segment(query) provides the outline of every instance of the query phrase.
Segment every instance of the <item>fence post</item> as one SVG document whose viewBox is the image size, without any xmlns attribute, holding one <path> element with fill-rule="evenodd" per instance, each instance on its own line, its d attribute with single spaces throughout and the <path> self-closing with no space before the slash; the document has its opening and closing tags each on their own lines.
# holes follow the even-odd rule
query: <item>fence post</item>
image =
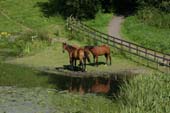
<svg viewBox="0 0 170 113">
<path fill-rule="evenodd" d="M 146 47 L 145 50 L 145 57 L 148 58 L 147 51 Z M 147 66 L 149 66 L 149 60 L 147 60 Z"/>
<path fill-rule="evenodd" d="M 109 46 L 109 38 L 110 38 L 108 34 L 107 36 L 107 43 Z"/>
<path fill-rule="evenodd" d="M 121 39 L 121 50 L 123 50 L 123 41 Z"/>
</svg>

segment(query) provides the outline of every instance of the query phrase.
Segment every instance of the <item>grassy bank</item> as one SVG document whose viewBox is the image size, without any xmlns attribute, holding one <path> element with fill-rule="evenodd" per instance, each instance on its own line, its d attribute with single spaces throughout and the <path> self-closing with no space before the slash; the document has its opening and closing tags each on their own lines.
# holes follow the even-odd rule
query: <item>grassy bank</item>
<svg viewBox="0 0 170 113">
<path fill-rule="evenodd" d="M 52 95 L 52 101 L 59 111 L 59 113 L 61 112 L 66 113 L 118 113 L 117 110 L 118 106 L 117 106 L 115 101 L 110 99 L 103 96 L 101 96 L 93 94 L 78 95 L 76 94 L 64 94 L 54 93 L 54 95 Z"/>
<path fill-rule="evenodd" d="M 170 52 L 170 47 L 170 30 L 168 29 L 163 29 L 152 26 L 149 26 L 149 25 L 142 22 L 138 20 L 136 16 L 126 17 L 124 24 L 122 26 L 122 33 L 123 37 L 124 37 L 128 40 L 134 41 L 135 42 L 146 47 L 161 51 L 168 53 Z"/>
<path fill-rule="evenodd" d="M 1 10 L 0 15 L 1 26 L 0 27 L 0 31 L 15 32 L 21 32 L 24 30 L 31 30 L 44 29 L 48 30 L 49 29 L 54 30 L 52 29 L 56 27 L 56 31 L 58 26 L 59 27 L 63 26 L 64 22 L 62 18 L 60 16 L 52 17 L 45 17 L 43 12 L 41 10 L 43 9 L 37 4 L 40 3 L 44 3 L 48 1 L 49 0 L 28 0 L 30 1 L 22 0 L 17 0 L 13 1 L 9 0 L 2 0 L 0 3 L 1 8 L 0 9 Z"/>
</svg>

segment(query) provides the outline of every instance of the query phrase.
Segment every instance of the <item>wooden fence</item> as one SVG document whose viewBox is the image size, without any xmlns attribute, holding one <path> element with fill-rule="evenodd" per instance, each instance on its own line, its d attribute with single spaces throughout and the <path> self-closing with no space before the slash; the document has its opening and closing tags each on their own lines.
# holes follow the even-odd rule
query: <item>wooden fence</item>
<svg viewBox="0 0 170 113">
<path fill-rule="evenodd" d="M 143 58 L 152 62 L 156 63 L 158 65 L 157 68 L 160 65 L 167 67 L 170 67 L 170 55 L 168 54 L 163 53 L 159 51 L 158 51 L 148 48 L 142 46 L 125 40 L 117 38 L 101 32 L 91 27 L 84 24 L 79 21 L 78 21 L 73 18 L 69 18 L 67 21 L 67 26 L 70 31 L 71 29 L 71 32 L 81 32 L 88 36 L 90 38 L 96 39 L 94 40 L 110 45 L 108 46 L 116 47 L 116 48 L 129 53 Z"/>
</svg>

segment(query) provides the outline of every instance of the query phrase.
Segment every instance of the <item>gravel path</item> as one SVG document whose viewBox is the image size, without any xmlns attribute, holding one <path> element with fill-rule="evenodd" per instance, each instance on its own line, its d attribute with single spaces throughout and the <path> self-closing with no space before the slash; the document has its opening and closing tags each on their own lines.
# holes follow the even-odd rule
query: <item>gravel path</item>
<svg viewBox="0 0 170 113">
<path fill-rule="evenodd" d="M 122 16 L 114 16 L 110 23 L 109 24 L 108 30 L 108 34 L 117 38 L 123 39 L 120 35 L 121 24 L 124 20 L 124 17 Z"/>
</svg>

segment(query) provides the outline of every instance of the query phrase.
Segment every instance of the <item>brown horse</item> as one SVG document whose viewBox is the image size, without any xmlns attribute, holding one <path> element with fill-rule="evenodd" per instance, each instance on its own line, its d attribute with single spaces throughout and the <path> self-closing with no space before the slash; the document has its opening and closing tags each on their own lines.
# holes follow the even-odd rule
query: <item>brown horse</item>
<svg viewBox="0 0 170 113">
<path fill-rule="evenodd" d="M 72 65 L 74 67 L 76 67 L 76 60 L 79 60 L 80 61 L 80 65 L 83 72 L 84 71 L 86 70 L 86 54 L 83 48 L 79 48 L 72 51 L 74 52 L 71 53 Z"/>
<path fill-rule="evenodd" d="M 87 56 L 85 50 L 83 48 L 79 48 L 76 46 L 72 46 L 65 43 L 63 43 L 63 53 L 66 49 L 68 51 L 69 55 L 69 60 L 72 67 L 76 67 L 76 60 L 79 60 L 80 61 L 80 65 L 82 69 L 82 71 L 85 71 L 86 65 L 86 58 Z"/>
<path fill-rule="evenodd" d="M 69 45 L 66 43 L 62 43 L 63 51 L 64 54 L 65 50 L 68 52 L 69 56 L 69 61 L 71 65 L 72 63 L 72 52 L 77 49 L 78 49 L 78 46 L 73 45 Z"/>
<path fill-rule="evenodd" d="M 106 59 L 106 64 L 108 64 L 108 58 L 110 61 L 110 66 L 111 64 L 111 60 L 110 51 L 110 47 L 107 45 L 103 45 L 99 46 L 86 46 L 83 48 L 87 51 L 90 51 L 92 53 L 94 60 L 94 64 L 95 62 L 97 66 L 98 64 L 98 56 L 105 55 Z"/>
</svg>

